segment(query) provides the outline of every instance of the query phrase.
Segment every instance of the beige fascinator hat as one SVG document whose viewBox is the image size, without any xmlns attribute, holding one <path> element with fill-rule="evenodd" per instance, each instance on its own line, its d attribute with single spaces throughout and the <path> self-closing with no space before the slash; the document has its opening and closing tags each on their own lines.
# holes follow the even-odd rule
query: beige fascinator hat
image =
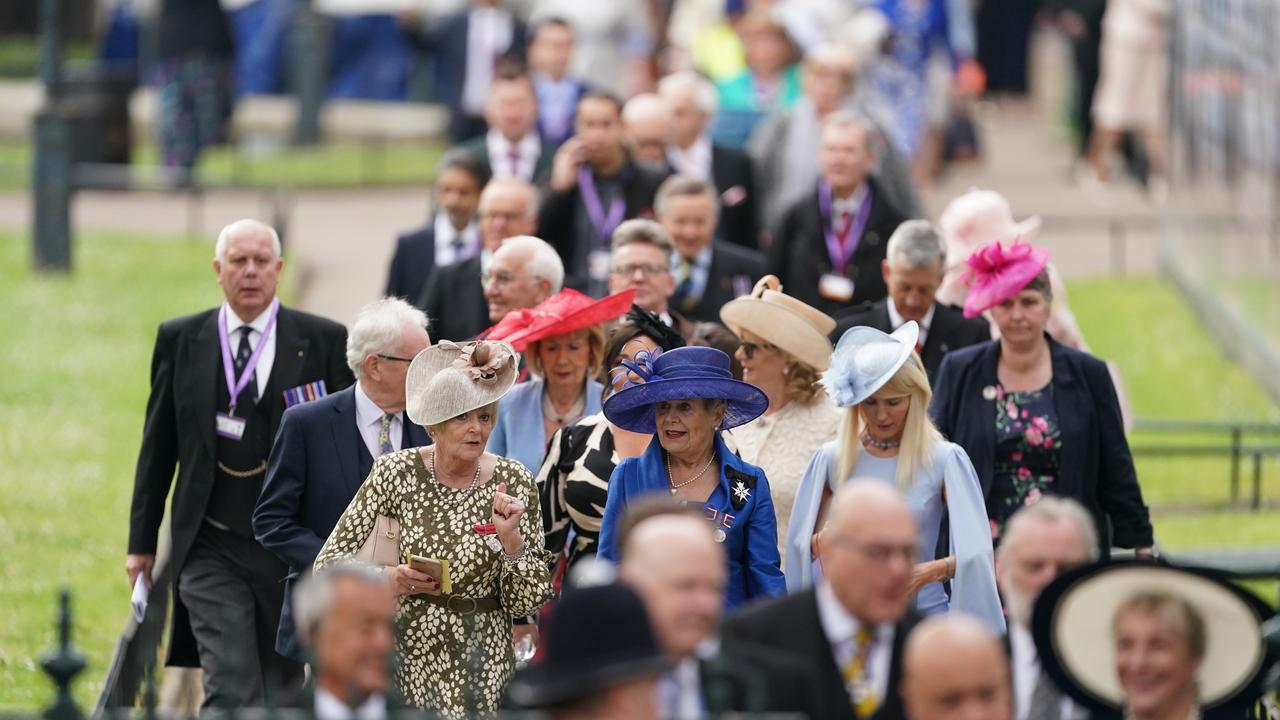
<svg viewBox="0 0 1280 720">
<path fill-rule="evenodd" d="M 514 386 L 518 373 L 515 351 L 508 343 L 493 341 L 476 341 L 460 344 L 442 341 L 421 351 L 410 364 L 406 379 L 406 412 L 411 421 L 424 427 L 432 426 L 499 400 Z"/>
<path fill-rule="evenodd" d="M 833 350 L 828 336 L 835 329 L 836 321 L 826 314 L 799 300 L 783 293 L 779 279 L 773 275 L 766 275 L 757 282 L 751 294 L 731 301 L 721 308 L 720 315 L 722 322 L 738 336 L 746 330 L 788 353 L 818 371 L 827 370 Z"/>
</svg>

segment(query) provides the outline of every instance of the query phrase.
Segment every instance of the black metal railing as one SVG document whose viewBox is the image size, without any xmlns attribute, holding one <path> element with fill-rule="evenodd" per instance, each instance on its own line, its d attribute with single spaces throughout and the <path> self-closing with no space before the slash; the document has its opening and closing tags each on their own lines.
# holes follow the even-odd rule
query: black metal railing
<svg viewBox="0 0 1280 720">
<path fill-rule="evenodd" d="M 1206 441 L 1151 442 L 1145 441 L 1132 443 L 1131 450 L 1135 457 L 1172 458 L 1225 458 L 1229 460 L 1229 502 L 1233 505 L 1239 502 L 1242 465 L 1246 459 L 1251 461 L 1251 488 L 1249 506 L 1254 511 L 1262 509 L 1264 502 L 1262 486 L 1263 460 L 1280 458 L 1280 423 L 1137 418 L 1133 430 L 1139 433 L 1205 437 Z M 1263 437 L 1269 439 L 1265 443 L 1248 438 Z"/>
</svg>

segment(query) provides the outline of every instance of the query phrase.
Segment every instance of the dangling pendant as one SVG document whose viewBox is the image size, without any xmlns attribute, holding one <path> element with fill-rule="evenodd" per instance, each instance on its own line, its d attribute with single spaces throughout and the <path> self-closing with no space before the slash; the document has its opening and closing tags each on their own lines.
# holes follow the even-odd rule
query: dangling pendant
<svg viewBox="0 0 1280 720">
<path fill-rule="evenodd" d="M 713 535 L 715 542 L 720 543 L 724 543 L 726 539 L 726 534 L 722 528 L 717 527 L 714 531 Z"/>
</svg>

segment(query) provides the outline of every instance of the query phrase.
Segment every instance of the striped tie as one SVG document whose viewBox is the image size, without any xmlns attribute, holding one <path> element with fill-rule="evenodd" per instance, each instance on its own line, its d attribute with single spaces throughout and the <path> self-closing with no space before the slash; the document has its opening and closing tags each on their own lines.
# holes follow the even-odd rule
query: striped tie
<svg viewBox="0 0 1280 720">
<path fill-rule="evenodd" d="M 380 427 L 378 439 L 379 447 L 379 456 L 384 455 L 394 451 L 390 436 L 390 431 L 392 416 L 389 414 L 384 414 L 380 420 Z"/>
<path fill-rule="evenodd" d="M 872 683 L 868 666 L 872 637 L 871 629 L 861 625 L 855 635 L 856 650 L 853 657 L 843 670 L 843 675 L 850 697 L 855 717 L 862 719 L 870 718 L 880 706 L 880 700 Z"/>
</svg>

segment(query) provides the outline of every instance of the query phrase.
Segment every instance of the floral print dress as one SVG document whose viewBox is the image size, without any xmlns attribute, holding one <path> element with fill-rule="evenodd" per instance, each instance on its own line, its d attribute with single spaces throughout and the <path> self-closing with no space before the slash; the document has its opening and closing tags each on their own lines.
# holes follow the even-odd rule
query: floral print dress
<svg viewBox="0 0 1280 720">
<path fill-rule="evenodd" d="M 993 480 L 987 499 L 987 511 L 994 540 L 998 540 L 1007 521 L 1019 508 L 1034 504 L 1045 494 L 1055 492 L 1054 483 L 1058 475 L 1061 450 L 1060 431 L 1051 383 L 1038 391 L 1010 392 L 998 384 L 996 388 L 996 447 Z"/>
<path fill-rule="evenodd" d="M 354 555 L 365 542 L 379 514 L 391 515 L 401 523 L 401 553 L 448 560 L 453 595 L 475 598 L 498 598 L 502 607 L 497 611 L 462 614 L 412 595 L 400 597 L 396 620 L 398 689 L 407 702 L 449 718 L 473 717 L 494 712 L 513 670 L 512 618 L 531 615 L 550 598 L 549 555 L 541 548 L 542 521 L 534 478 L 520 462 L 499 457 L 491 479 L 471 491 L 446 487 L 436 481 L 416 447 L 384 455 L 376 460 L 370 475 L 342 516 L 317 557 L 315 569 Z M 520 531 L 529 544 L 529 556 L 514 568 L 483 540 L 473 526 L 490 522 L 494 492 L 501 482 L 507 483 L 507 493 L 523 501 L 527 510 L 520 520 Z"/>
</svg>

